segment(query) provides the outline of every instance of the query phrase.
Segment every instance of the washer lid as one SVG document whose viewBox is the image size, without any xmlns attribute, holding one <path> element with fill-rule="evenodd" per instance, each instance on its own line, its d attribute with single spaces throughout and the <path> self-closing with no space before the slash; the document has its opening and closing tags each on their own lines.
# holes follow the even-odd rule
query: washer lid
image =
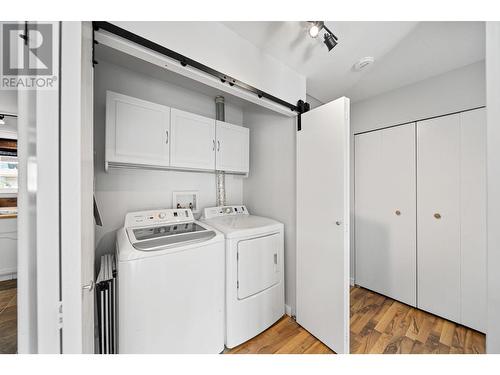
<svg viewBox="0 0 500 375">
<path fill-rule="evenodd" d="M 127 228 L 126 230 L 129 240 L 134 248 L 141 251 L 152 251 L 163 250 L 167 248 L 181 246 L 193 243 L 205 241 L 209 240 L 215 237 L 216 233 L 212 230 L 203 226 L 196 222 L 187 222 L 168 225 L 150 226 L 145 227 Z"/>
<path fill-rule="evenodd" d="M 271 232 L 272 231 L 278 231 L 283 230 L 283 224 L 272 219 L 253 215 L 242 215 L 240 216 L 231 216 L 217 217 L 204 220 L 207 224 L 224 233 L 226 238 L 231 238 Z"/>
</svg>

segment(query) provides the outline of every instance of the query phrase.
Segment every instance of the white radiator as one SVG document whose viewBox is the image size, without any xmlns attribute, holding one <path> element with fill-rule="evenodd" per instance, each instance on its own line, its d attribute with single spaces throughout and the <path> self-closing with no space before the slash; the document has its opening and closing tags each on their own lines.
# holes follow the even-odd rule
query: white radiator
<svg viewBox="0 0 500 375">
<path fill-rule="evenodd" d="M 97 304 L 98 316 L 99 342 L 99 354 L 117 354 L 116 315 L 116 270 L 115 255 L 108 254 L 101 257 L 101 262 L 100 269 L 96 283 Z"/>
</svg>

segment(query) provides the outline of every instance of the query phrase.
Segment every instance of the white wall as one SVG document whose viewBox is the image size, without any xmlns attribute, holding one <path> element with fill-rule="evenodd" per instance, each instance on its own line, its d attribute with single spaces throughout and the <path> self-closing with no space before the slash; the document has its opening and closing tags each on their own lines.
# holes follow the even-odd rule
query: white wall
<svg viewBox="0 0 500 375">
<path fill-rule="evenodd" d="M 500 234 L 500 181 L 500 61 L 500 22 L 487 22 L 486 31 L 486 66 L 487 88 L 487 148 L 488 178 L 488 253 L 487 257 L 488 261 L 488 324 L 486 340 L 486 348 L 488 353 L 500 353 Z"/>
<path fill-rule="evenodd" d="M 481 61 L 411 85 L 407 86 L 352 104 L 351 109 L 351 133 L 357 133 L 372 130 L 388 126 L 395 125 L 481 106 L 486 104 L 485 62 Z M 354 228 L 351 232 L 351 279 L 354 275 L 355 263 L 354 218 L 354 136 L 351 137 L 351 228 Z"/>
<path fill-rule="evenodd" d="M 485 105 L 486 101 L 485 74 L 485 63 L 481 61 L 417 83 L 404 87 L 352 104 L 351 111 L 351 126 L 353 134 L 378 128 L 417 120 Z"/>
<path fill-rule="evenodd" d="M 214 98 L 140 74 L 101 60 L 95 69 L 94 142 L 95 192 L 104 227 L 96 227 L 96 261 L 100 260 L 100 254 L 114 252 L 115 236 L 116 230 L 123 226 L 123 222 L 127 212 L 172 207 L 172 191 L 195 190 L 199 191 L 199 202 L 201 207 L 216 205 L 216 191 L 215 174 L 209 173 L 128 169 L 112 169 L 105 173 L 104 169 L 105 119 L 105 103 L 106 89 L 209 117 L 215 119 L 215 105 Z M 228 204 L 242 204 L 242 187 L 243 177 L 226 175 L 226 195 Z M 230 103 L 226 103 L 226 122 L 242 125 L 242 110 Z"/>
<path fill-rule="evenodd" d="M 17 91 L 15 90 L 0 90 L 0 113 L 17 114 Z"/>
<path fill-rule="evenodd" d="M 245 125 L 250 128 L 250 169 L 249 176 L 243 183 L 243 200 L 251 214 L 270 217 L 284 223 L 285 233 L 285 304 L 291 308 L 291 313 L 295 314 L 296 276 L 296 245 L 295 241 L 296 209 L 296 118 L 289 118 L 258 108 L 244 110 Z"/>
<path fill-rule="evenodd" d="M 305 100 L 306 86 L 306 79 L 281 62 L 268 55 L 224 25 L 218 22 L 112 22 L 117 26 L 121 27 L 202 63 L 291 103 L 295 104 L 300 99 Z"/>
</svg>

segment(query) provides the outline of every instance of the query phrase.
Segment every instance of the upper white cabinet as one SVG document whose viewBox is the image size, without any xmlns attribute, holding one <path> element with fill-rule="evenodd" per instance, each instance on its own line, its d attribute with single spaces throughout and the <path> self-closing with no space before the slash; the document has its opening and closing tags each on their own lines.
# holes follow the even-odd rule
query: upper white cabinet
<svg viewBox="0 0 500 375">
<path fill-rule="evenodd" d="M 234 125 L 220 121 L 216 121 L 216 165 L 215 169 L 235 173 L 249 173 L 249 129 L 241 126 Z"/>
<path fill-rule="evenodd" d="M 141 166 L 146 168 L 175 169 L 206 171 L 222 170 L 228 173 L 247 174 L 249 170 L 249 129 L 165 106 L 117 93 L 108 91 L 106 106 L 106 135 L 105 168 L 112 167 Z"/>
<path fill-rule="evenodd" d="M 113 163 L 164 166 L 170 166 L 169 155 L 170 107 L 153 103 L 117 93 L 108 91 L 106 105 L 106 147 L 105 154 L 106 166 Z"/>
<path fill-rule="evenodd" d="M 215 170 L 215 147 L 216 141 L 215 136 L 216 132 L 215 127 L 215 120 L 187 112 L 171 108 L 171 141 L 170 145 L 171 165 L 173 167 L 181 168 Z"/>
</svg>

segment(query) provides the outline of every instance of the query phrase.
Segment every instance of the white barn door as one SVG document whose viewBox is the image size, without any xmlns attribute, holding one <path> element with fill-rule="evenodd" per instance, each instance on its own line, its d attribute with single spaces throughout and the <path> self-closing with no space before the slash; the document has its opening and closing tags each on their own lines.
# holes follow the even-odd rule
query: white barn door
<svg viewBox="0 0 500 375">
<path fill-rule="evenodd" d="M 350 134 L 349 111 L 349 99 L 343 97 L 312 110 L 302 115 L 302 129 L 297 134 L 297 304 L 296 318 L 299 324 L 337 353 L 349 353 L 349 154 L 349 138 Z"/>
</svg>

